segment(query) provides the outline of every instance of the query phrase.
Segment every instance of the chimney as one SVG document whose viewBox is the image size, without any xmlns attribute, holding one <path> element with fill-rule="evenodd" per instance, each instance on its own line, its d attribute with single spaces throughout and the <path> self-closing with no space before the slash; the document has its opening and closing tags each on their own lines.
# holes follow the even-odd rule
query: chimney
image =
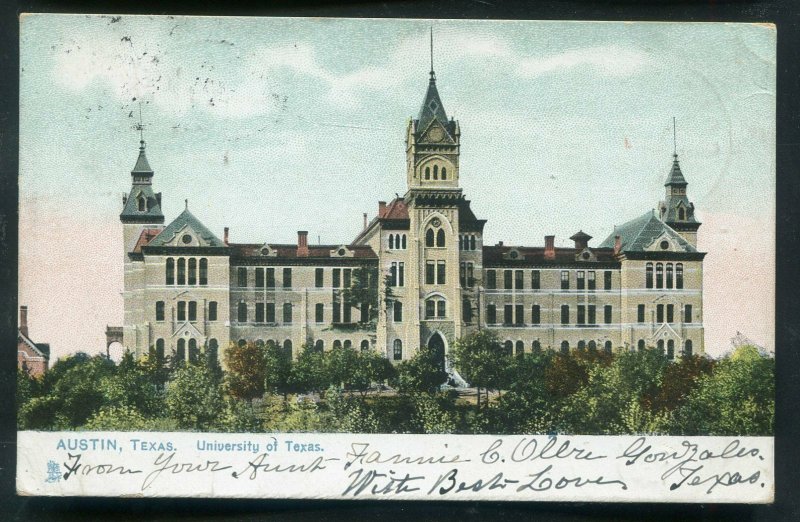
<svg viewBox="0 0 800 522">
<path fill-rule="evenodd" d="M 225 245 L 227 246 L 229 243 L 229 227 L 224 227 L 224 238 L 223 240 Z"/>
<path fill-rule="evenodd" d="M 28 328 L 28 323 L 27 319 L 28 315 L 28 306 L 20 306 L 19 313 L 19 330 L 25 337 L 29 337 Z"/>
<path fill-rule="evenodd" d="M 545 235 L 545 244 L 544 257 L 547 259 L 555 259 L 555 251 L 554 247 L 555 235 Z"/>
<path fill-rule="evenodd" d="M 386 202 L 384 201 L 379 201 L 379 206 L 378 217 L 383 218 L 386 211 Z"/>
<path fill-rule="evenodd" d="M 297 252 L 298 257 L 309 257 L 308 238 L 308 231 L 298 231 L 297 233 L 298 237 Z"/>
<path fill-rule="evenodd" d="M 614 250 L 614 255 L 618 255 L 620 253 L 621 249 L 621 236 L 619 235 L 615 235 Z"/>
<path fill-rule="evenodd" d="M 364 231 L 366 229 L 368 224 L 367 213 L 363 213 L 363 227 Z"/>
<path fill-rule="evenodd" d="M 504 244 L 503 241 L 498 241 L 496 245 L 497 246 L 499 247 L 503 247 Z"/>
</svg>

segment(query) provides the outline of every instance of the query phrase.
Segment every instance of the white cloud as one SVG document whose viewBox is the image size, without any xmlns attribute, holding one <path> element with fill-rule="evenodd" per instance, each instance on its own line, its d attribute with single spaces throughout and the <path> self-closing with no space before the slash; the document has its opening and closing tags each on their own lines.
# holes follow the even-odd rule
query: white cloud
<svg viewBox="0 0 800 522">
<path fill-rule="evenodd" d="M 647 55 L 641 51 L 623 48 L 615 45 L 575 49 L 547 56 L 524 58 L 518 63 L 517 71 L 521 76 L 532 77 L 552 72 L 559 72 L 581 66 L 589 66 L 599 73 L 612 76 L 623 76 L 631 74 L 646 64 L 649 60 Z"/>
</svg>

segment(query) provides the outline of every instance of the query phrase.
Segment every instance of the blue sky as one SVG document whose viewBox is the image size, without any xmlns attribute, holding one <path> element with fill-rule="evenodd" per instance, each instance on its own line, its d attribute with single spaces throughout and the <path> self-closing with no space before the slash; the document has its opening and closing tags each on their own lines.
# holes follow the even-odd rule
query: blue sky
<svg viewBox="0 0 800 522">
<path fill-rule="evenodd" d="M 20 176 L 20 302 L 31 307 L 31 333 L 40 341 L 53 342 L 56 352 L 101 349 L 105 324 L 121 324 L 121 231 L 117 218 L 137 152 L 138 134 L 133 129 L 141 105 L 150 161 L 168 222 L 178 214 L 187 198 L 194 214 L 219 235 L 229 225 L 232 241 L 294 242 L 297 229 L 309 230 L 311 242 L 347 243 L 360 231 L 363 211 L 374 217 L 378 202 L 405 192 L 404 135 L 407 118 L 416 116 L 425 91 L 429 61 L 429 27 L 435 31 L 434 65 L 445 110 L 460 121 L 462 132 L 461 184 L 479 217 L 488 219 L 486 241 L 538 245 L 551 233 L 561 245 L 579 228 L 590 233 L 597 245 L 618 225 L 654 207 L 663 194 L 663 183 L 672 161 L 672 116 L 677 117 L 677 149 L 702 226 L 699 247 L 706 251 L 706 318 L 708 351 L 722 351 L 737 329 L 771 349 L 774 272 L 775 29 L 763 25 L 627 23 L 137 17 L 31 15 L 22 18 Z M 69 311 L 53 306 L 51 294 L 67 287 L 75 303 Z"/>
</svg>

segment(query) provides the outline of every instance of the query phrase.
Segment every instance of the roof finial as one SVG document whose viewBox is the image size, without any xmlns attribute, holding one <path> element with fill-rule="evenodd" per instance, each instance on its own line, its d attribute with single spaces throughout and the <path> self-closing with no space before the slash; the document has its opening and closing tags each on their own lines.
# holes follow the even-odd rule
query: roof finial
<svg viewBox="0 0 800 522">
<path fill-rule="evenodd" d="M 430 68 L 430 72 L 431 80 L 435 82 L 435 76 L 433 64 L 433 31 L 432 26 L 431 24 L 430 31 L 430 63 L 431 67 Z"/>
<path fill-rule="evenodd" d="M 673 154 L 674 158 L 677 158 L 676 134 L 676 119 L 673 115 L 673 145 L 674 149 Z"/>
<path fill-rule="evenodd" d="M 145 142 L 143 138 L 143 131 L 144 127 L 142 117 L 141 100 L 139 100 L 139 122 L 134 125 L 134 129 L 139 131 L 140 135 L 140 152 L 143 152 L 145 149 Z"/>
<path fill-rule="evenodd" d="M 185 199 L 185 210 L 188 210 L 188 199 Z"/>
</svg>

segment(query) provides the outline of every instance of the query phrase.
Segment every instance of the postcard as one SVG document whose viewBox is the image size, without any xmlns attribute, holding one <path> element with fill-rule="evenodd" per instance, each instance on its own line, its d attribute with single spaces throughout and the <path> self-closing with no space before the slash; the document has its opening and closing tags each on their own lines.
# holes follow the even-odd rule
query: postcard
<svg viewBox="0 0 800 522">
<path fill-rule="evenodd" d="M 21 16 L 17 491 L 20 495 L 73 496 L 744 503 L 772 503 L 774 495 L 775 96 L 776 28 L 767 24 L 268 18 L 37 14 Z"/>
</svg>

